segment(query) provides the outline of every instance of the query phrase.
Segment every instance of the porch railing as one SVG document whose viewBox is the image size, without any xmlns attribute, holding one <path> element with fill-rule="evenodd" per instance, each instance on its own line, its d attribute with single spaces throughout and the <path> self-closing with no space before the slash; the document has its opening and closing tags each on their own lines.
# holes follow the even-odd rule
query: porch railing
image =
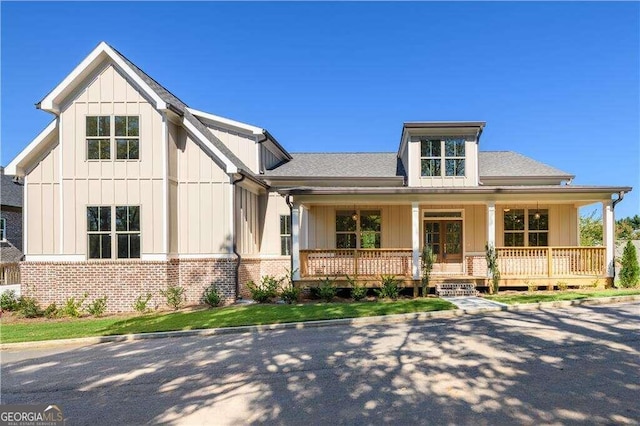
<svg viewBox="0 0 640 426">
<path fill-rule="evenodd" d="M 527 277 L 544 276 L 548 277 L 559 276 L 604 276 L 606 271 L 606 247 L 500 247 L 496 249 L 498 257 L 498 265 L 502 277 Z"/>
<path fill-rule="evenodd" d="M 16 263 L 4 263 L 0 264 L 0 285 L 20 284 L 20 272 L 19 263 L 15 262 Z"/>
<path fill-rule="evenodd" d="M 301 277 L 352 276 L 368 276 L 391 275 L 399 277 L 412 277 L 412 249 L 319 249 L 317 250 L 300 250 L 300 271 Z"/>
</svg>

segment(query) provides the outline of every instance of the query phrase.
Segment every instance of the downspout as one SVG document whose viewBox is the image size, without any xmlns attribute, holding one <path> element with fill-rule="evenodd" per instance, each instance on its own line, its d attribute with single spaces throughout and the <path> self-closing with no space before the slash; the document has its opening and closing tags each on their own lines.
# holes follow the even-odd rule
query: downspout
<svg viewBox="0 0 640 426">
<path fill-rule="evenodd" d="M 285 200 L 286 204 L 289 206 L 290 210 L 289 221 L 290 221 L 289 226 L 291 230 L 292 227 L 292 222 L 293 208 L 293 203 L 291 200 L 291 195 L 286 195 Z M 290 258 L 290 269 L 292 275 L 293 273 L 293 253 L 291 253 Z M 293 247 L 292 245 L 292 249 L 293 251 Z"/>
<path fill-rule="evenodd" d="M 613 229 L 614 237 L 614 267 L 612 268 L 613 272 L 612 282 L 615 283 L 616 274 L 615 261 L 615 231 L 616 233 L 615 226 L 615 207 L 618 203 L 622 201 L 624 197 L 624 191 L 620 191 L 618 194 L 618 198 L 612 202 L 612 212 L 614 219 L 614 231 Z"/>
<path fill-rule="evenodd" d="M 242 259 L 240 255 L 237 250 L 237 233 L 235 228 L 237 228 L 235 220 L 233 220 L 234 228 L 232 231 L 233 235 L 232 248 L 233 252 L 236 256 L 235 275 L 235 299 L 238 300 L 239 298 L 240 285 L 239 284 L 239 270 Z M 240 178 L 232 181 L 232 186 L 234 197 L 232 214 L 234 215 L 237 210 L 237 198 L 235 190 L 237 184 L 243 181 L 247 177 L 242 174 Z"/>
</svg>

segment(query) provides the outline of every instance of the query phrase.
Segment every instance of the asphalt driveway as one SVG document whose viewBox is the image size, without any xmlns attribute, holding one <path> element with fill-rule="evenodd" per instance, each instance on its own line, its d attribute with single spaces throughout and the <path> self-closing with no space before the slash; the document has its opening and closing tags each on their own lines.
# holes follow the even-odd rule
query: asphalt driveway
<svg viewBox="0 0 640 426">
<path fill-rule="evenodd" d="M 639 424 L 640 366 L 640 302 L 605 306 L 585 306 L 543 311 L 503 312 L 486 315 L 388 325 L 344 326 L 205 337 L 186 337 L 50 349 L 11 350 L 2 352 L 1 403 L 58 403 L 71 424 L 140 424 L 144 423 L 193 424 L 447 424 Z"/>
</svg>

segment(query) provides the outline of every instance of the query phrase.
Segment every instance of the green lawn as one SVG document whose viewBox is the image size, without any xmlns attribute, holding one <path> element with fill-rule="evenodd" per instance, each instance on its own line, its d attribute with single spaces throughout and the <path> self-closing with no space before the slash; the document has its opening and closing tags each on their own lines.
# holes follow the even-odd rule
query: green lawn
<svg viewBox="0 0 640 426">
<path fill-rule="evenodd" d="M 632 295 L 640 295 L 640 289 L 626 289 L 622 290 L 616 289 L 608 290 L 591 290 L 569 291 L 548 293 L 544 292 L 524 293 L 519 294 L 489 295 L 484 297 L 488 299 L 508 304 L 520 304 L 557 301 L 574 300 L 589 298 L 606 297 Z"/>
<path fill-rule="evenodd" d="M 0 324 L 0 335 L 2 343 L 7 343 L 98 336 L 168 331 L 271 324 L 330 319 L 351 318 L 455 309 L 455 306 L 444 300 L 432 298 L 381 302 L 329 303 L 286 305 L 247 305 L 169 313 L 157 313 L 132 317 L 111 317 L 99 319 L 86 318 L 73 320 L 39 321 Z"/>
</svg>

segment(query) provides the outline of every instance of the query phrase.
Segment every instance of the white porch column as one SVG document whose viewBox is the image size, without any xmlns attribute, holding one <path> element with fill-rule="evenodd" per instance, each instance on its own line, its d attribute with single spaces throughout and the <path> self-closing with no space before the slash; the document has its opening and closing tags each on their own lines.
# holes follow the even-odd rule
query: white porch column
<svg viewBox="0 0 640 426">
<path fill-rule="evenodd" d="M 491 247 L 491 246 L 495 247 L 496 238 L 496 234 L 495 201 L 489 201 L 487 204 L 487 245 Z"/>
<path fill-rule="evenodd" d="M 412 205 L 412 272 L 414 280 L 420 279 L 420 269 L 419 265 L 420 253 L 420 237 L 419 206 L 417 202 L 413 202 Z"/>
<path fill-rule="evenodd" d="M 603 242 L 606 249 L 605 259 L 606 275 L 608 277 L 613 277 L 615 265 L 614 261 L 615 251 L 615 222 L 612 201 L 610 200 L 602 203 L 603 231 Z"/>
<path fill-rule="evenodd" d="M 292 258 L 293 278 L 295 280 L 300 280 L 300 243 L 299 239 L 300 233 L 300 212 L 301 206 L 295 203 L 291 211 L 291 231 L 292 245 L 291 254 Z"/>
</svg>

